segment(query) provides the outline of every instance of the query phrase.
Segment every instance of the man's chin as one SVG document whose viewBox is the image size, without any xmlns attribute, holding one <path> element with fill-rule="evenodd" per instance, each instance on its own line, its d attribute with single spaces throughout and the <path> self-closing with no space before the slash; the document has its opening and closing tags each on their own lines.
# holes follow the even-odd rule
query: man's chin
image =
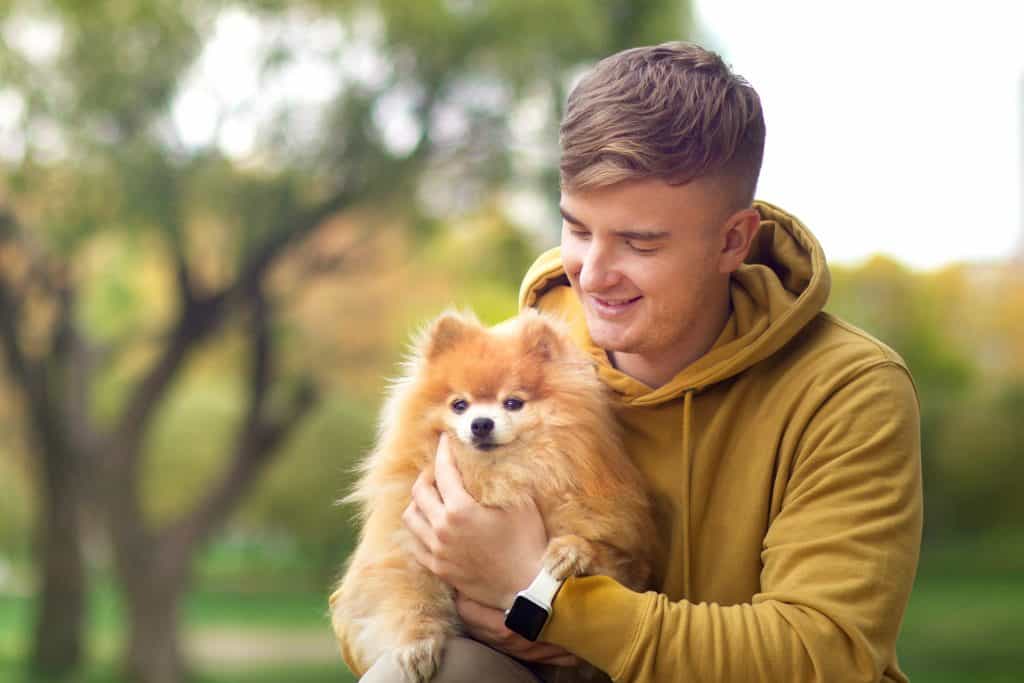
<svg viewBox="0 0 1024 683">
<path fill-rule="evenodd" d="M 589 334 L 594 344 L 608 352 L 632 353 L 636 345 L 630 339 L 625 330 L 616 325 L 610 325 L 601 319 L 593 320 L 588 316 L 587 321 Z"/>
</svg>

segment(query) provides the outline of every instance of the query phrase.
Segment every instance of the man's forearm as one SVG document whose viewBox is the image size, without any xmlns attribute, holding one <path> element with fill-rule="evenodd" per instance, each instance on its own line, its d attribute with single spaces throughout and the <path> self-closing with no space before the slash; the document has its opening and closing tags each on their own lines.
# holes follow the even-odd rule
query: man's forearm
<svg viewBox="0 0 1024 683">
<path fill-rule="evenodd" d="M 873 642 L 861 629 L 837 616 L 829 617 L 810 606 L 769 600 L 730 606 L 670 601 L 666 596 L 654 593 L 637 594 L 606 577 L 586 577 L 568 581 L 555 603 L 554 614 L 540 638 L 564 647 L 609 673 L 615 681 L 736 681 L 801 683 L 847 681 L 878 682 L 894 648 L 898 617 L 886 642 Z"/>
</svg>

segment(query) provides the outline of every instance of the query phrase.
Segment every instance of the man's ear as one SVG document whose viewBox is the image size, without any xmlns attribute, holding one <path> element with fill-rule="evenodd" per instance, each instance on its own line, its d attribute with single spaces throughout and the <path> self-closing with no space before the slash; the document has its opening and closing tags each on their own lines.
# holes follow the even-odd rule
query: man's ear
<svg viewBox="0 0 1024 683">
<path fill-rule="evenodd" d="M 433 359 L 442 353 L 452 348 L 461 341 L 480 329 L 480 324 L 474 316 L 449 310 L 441 314 L 428 328 L 419 345 L 423 357 L 427 359 Z"/>
<path fill-rule="evenodd" d="M 541 361 L 550 361 L 562 356 L 565 352 L 566 334 L 560 321 L 531 309 L 519 313 L 522 321 L 521 336 L 524 353 Z"/>
<path fill-rule="evenodd" d="M 747 257 L 754 239 L 760 228 L 760 213 L 755 208 L 748 208 L 736 212 L 729 217 L 725 225 L 722 242 L 722 250 L 719 257 L 719 272 L 728 274 L 737 270 Z"/>
</svg>

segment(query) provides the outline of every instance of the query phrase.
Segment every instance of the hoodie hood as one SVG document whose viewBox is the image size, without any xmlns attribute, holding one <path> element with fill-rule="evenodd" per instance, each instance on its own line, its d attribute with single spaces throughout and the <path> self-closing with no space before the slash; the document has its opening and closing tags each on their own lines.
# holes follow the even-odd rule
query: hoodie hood
<svg viewBox="0 0 1024 683">
<path fill-rule="evenodd" d="M 676 398 L 691 391 L 701 391 L 709 386 L 735 376 L 779 350 L 822 310 L 830 291 L 830 277 L 823 251 L 814 236 L 797 218 L 766 202 L 756 201 L 753 205 L 761 215 L 761 224 L 745 263 L 732 275 L 730 289 L 732 311 L 726 325 L 709 352 L 681 371 L 665 385 L 653 389 L 613 368 L 604 350 L 596 346 L 589 337 L 581 304 L 572 291 L 561 263 L 560 249 L 554 248 L 542 254 L 527 273 L 519 297 L 520 308 L 539 307 L 568 319 L 576 343 L 591 354 L 597 363 L 602 378 L 629 405 L 652 405 Z"/>
</svg>

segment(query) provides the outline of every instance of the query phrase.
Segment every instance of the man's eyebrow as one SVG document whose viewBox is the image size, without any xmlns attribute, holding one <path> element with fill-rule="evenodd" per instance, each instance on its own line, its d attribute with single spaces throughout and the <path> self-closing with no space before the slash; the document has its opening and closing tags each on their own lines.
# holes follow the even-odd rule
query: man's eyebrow
<svg viewBox="0 0 1024 683">
<path fill-rule="evenodd" d="M 652 241 L 666 238 L 670 236 L 670 232 L 666 231 L 648 230 L 623 230 L 619 231 L 613 231 L 613 235 L 627 239 L 645 241 Z M 582 221 L 575 217 L 561 206 L 559 206 L 559 210 L 563 218 L 568 222 L 579 227 L 586 228 Z"/>
<path fill-rule="evenodd" d="M 582 227 L 586 227 L 580 220 L 573 216 L 565 209 L 560 204 L 559 209 L 560 213 L 565 220 L 575 225 Z"/>
</svg>

